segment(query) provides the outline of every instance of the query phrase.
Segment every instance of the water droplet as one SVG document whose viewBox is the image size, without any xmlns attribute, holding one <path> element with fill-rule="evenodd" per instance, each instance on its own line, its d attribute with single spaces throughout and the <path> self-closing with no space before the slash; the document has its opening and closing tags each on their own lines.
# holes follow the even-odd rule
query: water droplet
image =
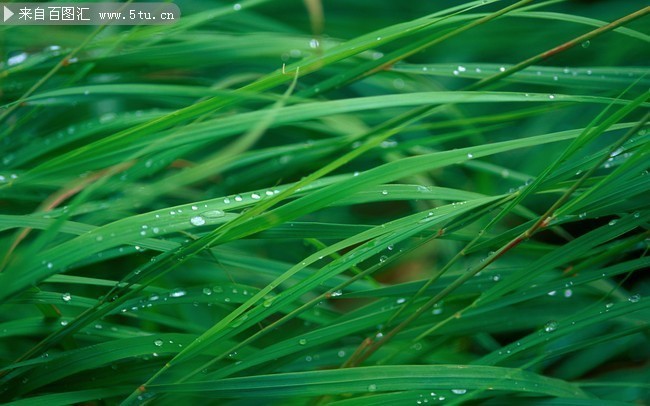
<svg viewBox="0 0 650 406">
<path fill-rule="evenodd" d="M 618 222 L 616 221 L 618 220 L 614 219 L 610 221 L 609 221 L 608 225 L 611 226 L 615 225 Z"/>
<path fill-rule="evenodd" d="M 569 298 L 571 297 L 573 293 L 571 289 L 565 289 L 564 292 L 564 296 L 565 298 Z"/>
<path fill-rule="evenodd" d="M 242 199 L 241 195 L 236 195 L 234 199 L 235 199 L 235 201 L 239 202 L 243 201 L 243 197 Z"/>
<path fill-rule="evenodd" d="M 230 199 L 227 197 L 223 199 L 224 204 L 228 204 L 230 203 Z"/>
<path fill-rule="evenodd" d="M 549 296 L 555 296 L 557 292 L 557 291 L 554 290 L 547 293 Z"/>
<path fill-rule="evenodd" d="M 304 339 L 299 339 L 298 343 L 301 345 L 305 345 L 307 344 L 307 340 L 303 338 Z"/>
<path fill-rule="evenodd" d="M 468 159 L 472 159 L 474 157 L 472 153 L 467 153 L 467 157 Z"/>
<path fill-rule="evenodd" d="M 386 190 L 382 190 L 381 193 L 383 195 L 388 195 L 388 191 Z"/>
<path fill-rule="evenodd" d="M 465 394 L 468 391 L 465 389 L 451 389 L 452 393 L 459 395 Z"/>
<path fill-rule="evenodd" d="M 589 47 L 590 45 L 590 41 L 588 40 L 586 41 L 585 41 L 581 44 L 582 48 L 586 48 L 585 49 Z"/>
<path fill-rule="evenodd" d="M 588 213 L 584 212 L 579 214 L 579 218 L 582 219 L 586 218 L 587 214 Z"/>
<path fill-rule="evenodd" d="M 159 339 L 157 339 L 154 341 L 154 345 L 158 347 L 161 347 L 163 344 L 163 340 Z"/>
<path fill-rule="evenodd" d="M 261 198 L 261 196 L 260 195 L 256 193 L 252 193 L 251 196 L 251 198 L 256 199 L 256 200 Z"/>
<path fill-rule="evenodd" d="M 624 152 L 624 148 L 622 147 L 617 149 L 610 154 L 610 157 L 615 157 L 619 155 L 623 152 Z"/>
<path fill-rule="evenodd" d="M 387 261 L 388 257 L 384 255 L 380 257 L 380 263 L 382 263 L 386 261 Z"/>
<path fill-rule="evenodd" d="M 62 300 L 65 302 L 69 302 L 71 299 L 71 294 L 67 292 L 62 294 Z"/>
<path fill-rule="evenodd" d="M 396 301 L 397 304 L 402 304 L 406 302 L 406 299 L 404 298 L 398 298 Z"/>
<path fill-rule="evenodd" d="M 503 66 L 501 66 L 499 69 L 500 72 L 503 72 L 507 69 Z"/>
<path fill-rule="evenodd" d="M 206 222 L 204 218 L 200 216 L 195 216 L 190 219 L 190 223 L 195 226 L 201 226 L 206 224 Z"/>
<path fill-rule="evenodd" d="M 555 99 L 555 95 L 554 94 L 550 94 L 548 95 L 549 99 Z"/>
<path fill-rule="evenodd" d="M 8 58 L 7 62 L 7 66 L 12 66 L 17 65 L 24 62 L 27 58 L 28 54 L 24 52 L 23 52 L 16 54 Z"/>
<path fill-rule="evenodd" d="M 111 121 L 115 119 L 116 118 L 116 114 L 114 113 L 107 113 L 100 116 L 99 121 L 101 123 L 106 123 Z"/>
<path fill-rule="evenodd" d="M 372 384 L 368 385 L 368 391 L 370 392 L 374 392 L 378 389 L 377 388 L 376 384 Z"/>
<path fill-rule="evenodd" d="M 314 49 L 318 48 L 320 44 L 318 40 L 316 39 L 311 39 L 309 42 L 309 47 L 313 49 Z"/>
<path fill-rule="evenodd" d="M 169 295 L 170 297 L 175 298 L 182 297 L 186 295 L 186 291 L 185 291 L 181 289 L 174 289 Z"/>
<path fill-rule="evenodd" d="M 391 245 L 388 245 L 387 248 L 390 252 L 391 251 L 395 248 L 394 247 L 391 243 Z"/>
<path fill-rule="evenodd" d="M 461 72 L 465 72 L 466 70 L 467 69 L 463 66 L 460 66 L 460 64 L 457 68 L 458 71 Z"/>
<path fill-rule="evenodd" d="M 208 211 L 201 213 L 201 216 L 211 218 L 219 218 L 224 216 L 225 214 L 225 212 L 221 210 L 212 210 Z"/>
<path fill-rule="evenodd" d="M 558 323 L 555 321 L 549 321 L 549 322 L 545 324 L 544 329 L 545 332 L 552 332 L 556 331 L 558 327 Z"/>
<path fill-rule="evenodd" d="M 641 295 L 639 294 L 634 294 L 628 298 L 628 301 L 632 303 L 636 303 L 640 301 L 641 299 Z"/>
<path fill-rule="evenodd" d="M 51 45 L 45 48 L 45 52 L 51 52 L 57 54 L 58 54 L 58 52 L 56 52 L 61 50 L 61 47 L 58 45 Z"/>
<path fill-rule="evenodd" d="M 345 351 L 341 350 L 337 352 L 337 354 L 339 358 L 343 358 L 345 355 L 346 354 Z"/>
<path fill-rule="evenodd" d="M 46 266 L 48 269 L 52 269 L 53 268 L 53 264 L 52 262 L 48 262 L 46 265 Z"/>
<path fill-rule="evenodd" d="M 212 289 L 206 287 L 202 289 L 203 294 L 207 295 L 208 296 L 212 294 Z"/>
<path fill-rule="evenodd" d="M 236 11 L 242 10 L 240 9 L 242 8 L 241 4 L 237 3 L 233 5 L 233 9 Z"/>
</svg>

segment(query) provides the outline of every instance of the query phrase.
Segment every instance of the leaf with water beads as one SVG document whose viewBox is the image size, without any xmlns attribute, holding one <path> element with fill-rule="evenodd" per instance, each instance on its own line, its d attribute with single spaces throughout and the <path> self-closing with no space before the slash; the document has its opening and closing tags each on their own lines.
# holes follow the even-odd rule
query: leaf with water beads
<svg viewBox="0 0 650 406">
<path fill-rule="evenodd" d="M 134 357 L 146 357 L 155 352 L 161 355 L 169 355 L 177 353 L 192 340 L 194 336 L 186 334 L 167 333 L 156 335 L 154 339 L 150 336 L 135 337 L 101 343 L 69 351 L 59 355 L 54 354 L 46 359 L 41 359 L 38 364 L 46 364 L 48 368 L 34 368 L 27 374 L 29 378 L 27 384 L 20 388 L 20 393 L 33 390 L 47 384 L 83 371 L 89 370 Z M 29 360 L 25 365 L 34 365 Z"/>
<path fill-rule="evenodd" d="M 598 87 L 607 89 L 621 86 L 650 84 L 650 80 L 644 74 L 644 70 L 636 67 L 595 67 L 591 68 L 581 67 L 561 67 L 531 66 L 502 79 L 507 82 L 553 86 L 560 84 L 565 87 L 588 88 Z M 453 64 L 414 64 L 400 63 L 393 66 L 390 70 L 416 75 L 422 75 L 448 77 L 453 76 L 472 79 L 484 79 L 507 69 L 500 64 L 482 64 L 470 63 L 460 66 Z"/>
<path fill-rule="evenodd" d="M 575 385 L 518 369 L 479 366 L 453 365 L 410 365 L 406 366 L 383 366 L 351 368 L 347 369 L 251 376 L 239 378 L 212 380 L 202 382 L 152 385 L 152 390 L 168 393 L 176 393 L 191 392 L 217 398 L 227 398 L 233 396 L 251 398 L 258 398 L 262 396 L 273 398 L 286 397 L 289 392 L 294 396 L 306 397 L 327 394 L 358 393 L 415 390 L 429 390 L 433 387 L 443 389 L 457 389 L 460 385 L 467 390 L 484 388 L 486 386 L 499 390 L 512 391 L 518 393 L 533 393 L 572 398 L 588 398 L 587 394 Z M 508 376 L 507 381 L 500 377 L 505 374 Z"/>
</svg>

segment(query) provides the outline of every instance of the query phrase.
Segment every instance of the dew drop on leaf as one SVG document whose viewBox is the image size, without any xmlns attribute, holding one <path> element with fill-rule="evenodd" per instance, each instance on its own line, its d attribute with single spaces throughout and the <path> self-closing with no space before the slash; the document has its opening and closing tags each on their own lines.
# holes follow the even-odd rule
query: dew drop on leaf
<svg viewBox="0 0 650 406">
<path fill-rule="evenodd" d="M 175 298 L 182 297 L 186 295 L 186 291 L 185 291 L 181 289 L 174 289 L 169 295 L 170 297 Z"/>
<path fill-rule="evenodd" d="M 200 216 L 195 216 L 190 219 L 190 223 L 195 226 L 201 226 L 206 224 L 206 222 L 204 218 Z"/>
<path fill-rule="evenodd" d="M 545 324 L 544 329 L 545 332 L 552 332 L 556 331 L 558 327 L 558 323 L 555 321 L 549 321 L 549 322 Z"/>
<path fill-rule="evenodd" d="M 208 211 L 201 213 L 201 216 L 211 218 L 219 218 L 224 216 L 225 214 L 225 212 L 221 210 L 212 210 Z"/>
</svg>

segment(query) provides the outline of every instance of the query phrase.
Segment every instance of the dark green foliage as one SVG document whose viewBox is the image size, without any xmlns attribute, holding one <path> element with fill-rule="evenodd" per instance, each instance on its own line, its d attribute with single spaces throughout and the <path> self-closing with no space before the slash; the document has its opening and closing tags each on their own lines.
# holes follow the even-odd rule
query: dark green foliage
<svg viewBox="0 0 650 406">
<path fill-rule="evenodd" d="M 180 3 L 184 16 L 177 25 L 140 27 L 0 27 L 0 282 L 0 400 L 14 404 L 316 404 L 365 405 L 447 403 L 569 405 L 644 403 L 649 396 L 648 294 L 650 195 L 648 113 L 648 8 L 640 1 L 353 2 L 335 1 L 319 2 L 252 0 L 237 5 L 196 0 Z"/>
</svg>

